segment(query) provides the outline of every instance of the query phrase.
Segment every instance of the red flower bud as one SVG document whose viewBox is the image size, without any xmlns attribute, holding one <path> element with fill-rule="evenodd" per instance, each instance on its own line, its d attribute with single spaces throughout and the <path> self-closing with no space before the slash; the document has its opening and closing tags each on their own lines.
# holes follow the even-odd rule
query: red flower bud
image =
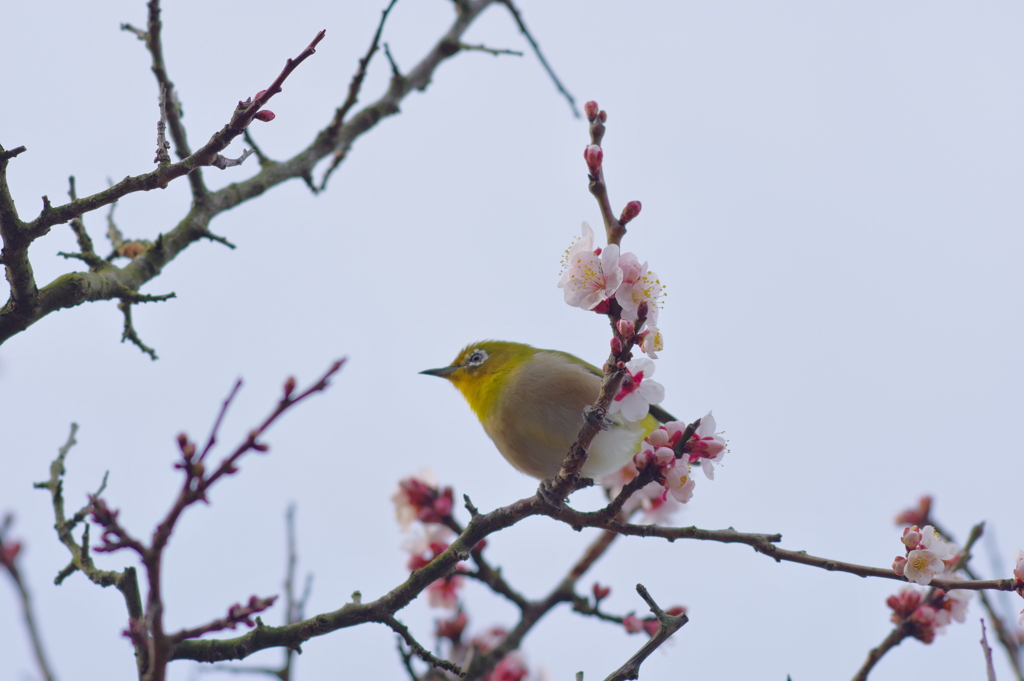
<svg viewBox="0 0 1024 681">
<path fill-rule="evenodd" d="M 262 110 L 257 112 L 254 116 L 255 119 L 260 121 L 267 122 L 274 120 L 276 116 L 272 111 L 266 110 Z"/>
<path fill-rule="evenodd" d="M 638 216 L 641 210 L 641 201 L 629 201 L 624 208 L 620 216 L 620 221 L 622 224 L 626 224 Z"/>
<path fill-rule="evenodd" d="M 598 117 L 599 113 L 599 107 L 596 101 L 588 101 L 584 106 L 584 110 L 588 121 L 593 122 Z"/>
<path fill-rule="evenodd" d="M 617 321 L 616 327 L 620 335 L 625 339 L 630 339 L 634 334 L 634 323 L 625 319 L 621 319 Z"/>
<path fill-rule="evenodd" d="M 266 90 L 261 90 L 255 95 L 254 99 L 258 99 L 263 96 L 266 92 Z"/>
<path fill-rule="evenodd" d="M 601 110 L 598 117 L 602 123 L 606 122 L 607 120 L 607 116 L 606 112 L 603 110 Z"/>
<path fill-rule="evenodd" d="M 610 342 L 611 350 L 613 354 L 617 355 L 621 353 L 623 348 L 622 341 L 617 337 L 613 337 Z"/>
<path fill-rule="evenodd" d="M 595 582 L 593 586 L 593 592 L 595 600 L 599 601 L 606 597 L 610 594 L 610 587 L 604 587 Z"/>
<path fill-rule="evenodd" d="M 601 168 L 603 157 L 603 150 L 597 145 L 592 144 L 587 147 L 584 152 L 584 157 L 591 175 L 596 176 Z"/>
</svg>

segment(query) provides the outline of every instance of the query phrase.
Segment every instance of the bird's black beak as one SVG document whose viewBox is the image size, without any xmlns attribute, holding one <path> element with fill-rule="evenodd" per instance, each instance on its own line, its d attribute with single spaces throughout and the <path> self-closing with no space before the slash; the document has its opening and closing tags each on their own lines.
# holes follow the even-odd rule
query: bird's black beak
<svg viewBox="0 0 1024 681">
<path fill-rule="evenodd" d="M 421 374 L 429 375 L 446 378 L 455 371 L 459 367 L 453 366 L 449 366 L 441 368 L 430 369 L 419 372 Z"/>
</svg>

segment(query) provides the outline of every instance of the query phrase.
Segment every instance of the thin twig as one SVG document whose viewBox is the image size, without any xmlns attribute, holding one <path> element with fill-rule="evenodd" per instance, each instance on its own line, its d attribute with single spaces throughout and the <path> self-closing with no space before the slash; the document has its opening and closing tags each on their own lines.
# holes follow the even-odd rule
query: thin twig
<svg viewBox="0 0 1024 681">
<path fill-rule="evenodd" d="M 669 615 L 659 607 L 642 584 L 636 584 L 637 591 L 647 604 L 659 623 L 659 627 L 656 633 L 621 667 L 607 677 L 606 681 L 622 681 L 638 679 L 640 666 L 648 657 L 680 628 L 687 623 L 688 619 L 687 615 L 683 614 L 677 616 Z"/>
<path fill-rule="evenodd" d="M 498 49 L 486 47 L 485 45 L 471 45 L 459 42 L 458 45 L 459 49 L 474 51 L 479 51 L 494 55 L 494 56 L 503 55 L 523 56 L 524 52 L 507 49 Z"/>
<path fill-rule="evenodd" d="M 580 113 L 576 106 L 575 101 L 571 94 L 566 90 L 555 74 L 540 50 L 539 46 L 525 25 L 520 13 L 511 0 L 498 0 L 509 9 L 521 31 L 531 45 L 538 58 L 557 88 L 567 100 L 575 118 L 581 118 Z"/>
<path fill-rule="evenodd" d="M 18 554 L 22 544 L 10 540 L 6 533 L 12 522 L 12 516 L 8 515 L 0 526 L 0 571 L 6 571 L 14 582 L 15 588 L 19 595 L 23 619 L 41 675 L 45 681 L 53 681 L 54 677 L 51 667 L 44 650 L 42 640 L 36 620 L 30 594 L 21 574 L 18 564 Z"/>
</svg>

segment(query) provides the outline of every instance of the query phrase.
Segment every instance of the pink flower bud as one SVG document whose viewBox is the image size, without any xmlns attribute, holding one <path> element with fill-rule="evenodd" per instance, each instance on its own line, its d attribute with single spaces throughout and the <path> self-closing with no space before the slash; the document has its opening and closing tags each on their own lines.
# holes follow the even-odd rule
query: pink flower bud
<svg viewBox="0 0 1024 681">
<path fill-rule="evenodd" d="M 588 121 L 592 122 L 598 117 L 599 111 L 599 107 L 596 101 L 588 101 L 584 106 L 584 110 Z"/>
<path fill-rule="evenodd" d="M 8 567 L 9 568 L 13 566 L 16 558 L 21 548 L 21 542 L 10 542 L 0 547 L 0 564 Z"/>
<path fill-rule="evenodd" d="M 262 110 L 257 112 L 254 116 L 255 119 L 260 121 L 267 122 L 274 120 L 276 116 L 272 111 L 266 110 Z"/>
<path fill-rule="evenodd" d="M 624 319 L 620 319 L 617 323 L 617 329 L 620 335 L 625 339 L 630 339 L 634 334 L 634 323 Z"/>
<path fill-rule="evenodd" d="M 921 541 L 922 535 L 917 526 L 913 526 L 905 529 L 901 540 L 907 548 L 912 550 L 916 548 Z"/>
<path fill-rule="evenodd" d="M 620 221 L 622 224 L 626 224 L 631 221 L 639 215 L 642 206 L 640 201 L 633 200 L 627 203 L 620 216 Z"/>
<path fill-rule="evenodd" d="M 659 623 L 656 619 L 652 618 L 647 618 L 643 620 L 643 626 L 644 630 L 648 633 L 648 635 L 653 637 L 657 632 L 659 628 Z"/>
<path fill-rule="evenodd" d="M 907 558 L 903 556 L 897 556 L 894 560 L 892 566 L 894 573 L 900 576 L 904 576 L 905 568 L 908 562 Z"/>
<path fill-rule="evenodd" d="M 623 625 L 627 632 L 632 633 L 636 633 L 643 630 L 643 624 L 641 620 L 634 615 L 630 615 L 623 619 Z"/>
<path fill-rule="evenodd" d="M 603 151 L 599 145 L 592 144 L 585 148 L 584 157 L 591 175 L 596 176 L 601 167 L 603 159 Z"/>
<path fill-rule="evenodd" d="M 255 95 L 254 99 L 258 99 L 263 96 L 266 92 L 266 90 L 261 90 Z"/>
<path fill-rule="evenodd" d="M 621 353 L 623 349 L 622 341 L 617 337 L 613 337 L 610 342 L 611 350 L 613 354 L 617 355 Z"/>
<path fill-rule="evenodd" d="M 603 109 L 599 114 L 598 119 L 603 123 L 607 121 L 607 115 L 606 113 Z"/>
<path fill-rule="evenodd" d="M 609 595 L 611 590 L 610 587 L 604 587 L 595 582 L 593 586 L 593 592 L 596 602 L 601 600 Z"/>
<path fill-rule="evenodd" d="M 667 610 L 666 614 L 677 617 L 686 613 L 687 609 L 683 606 L 674 606 Z"/>
</svg>

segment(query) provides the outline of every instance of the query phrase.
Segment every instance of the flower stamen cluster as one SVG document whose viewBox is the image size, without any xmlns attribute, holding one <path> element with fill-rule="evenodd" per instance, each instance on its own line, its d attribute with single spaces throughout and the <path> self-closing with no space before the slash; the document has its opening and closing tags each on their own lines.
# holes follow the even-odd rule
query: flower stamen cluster
<svg viewBox="0 0 1024 681">
<path fill-rule="evenodd" d="M 631 330 L 628 337 L 635 335 L 641 350 L 653 359 L 664 347 L 664 337 L 657 325 L 664 289 L 657 274 L 649 269 L 647 262 L 641 263 L 634 253 L 621 253 L 618 244 L 611 244 L 603 249 L 595 248 L 593 231 L 587 222 L 582 222 L 582 236 L 567 249 L 563 258 L 563 272 L 558 286 L 564 290 L 565 302 L 572 306 L 605 314 L 612 312 L 614 302 L 617 306 L 614 318 L 636 323 L 643 316 L 640 328 Z M 639 212 L 639 202 L 632 202 L 624 214 L 632 220 Z"/>
<path fill-rule="evenodd" d="M 901 540 L 906 548 L 906 556 L 897 556 L 893 563 L 893 569 L 895 573 L 923 586 L 929 584 L 934 577 L 952 568 L 957 562 L 959 550 L 954 543 L 944 541 L 939 533 L 929 524 L 923 530 L 914 525 L 905 529 Z"/>
</svg>

